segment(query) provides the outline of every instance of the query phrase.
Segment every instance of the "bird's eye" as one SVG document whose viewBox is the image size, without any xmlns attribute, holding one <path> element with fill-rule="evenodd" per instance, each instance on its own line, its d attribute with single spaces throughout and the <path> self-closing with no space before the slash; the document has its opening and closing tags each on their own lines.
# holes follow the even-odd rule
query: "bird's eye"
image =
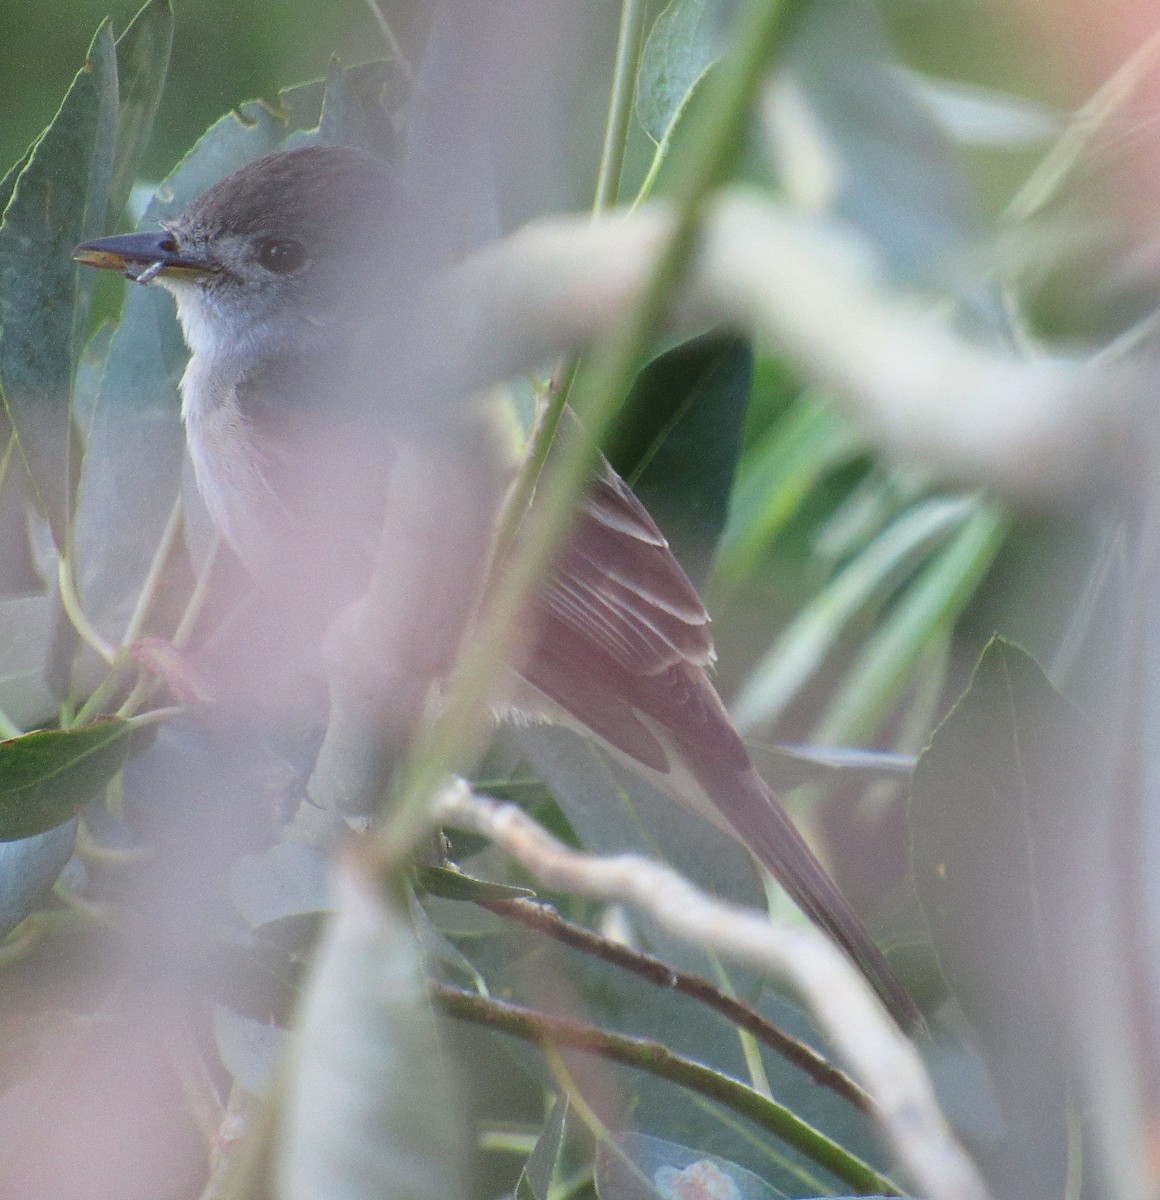
<svg viewBox="0 0 1160 1200">
<path fill-rule="evenodd" d="M 305 246 L 299 241 L 292 239 L 267 238 L 260 242 L 257 249 L 257 261 L 269 271 L 279 274 L 288 274 L 297 270 L 305 263 L 307 255 Z"/>
</svg>

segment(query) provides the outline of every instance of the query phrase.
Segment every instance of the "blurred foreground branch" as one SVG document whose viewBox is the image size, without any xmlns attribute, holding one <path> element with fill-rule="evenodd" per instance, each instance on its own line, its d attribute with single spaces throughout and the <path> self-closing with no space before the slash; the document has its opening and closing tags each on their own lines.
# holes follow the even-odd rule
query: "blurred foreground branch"
<svg viewBox="0 0 1160 1200">
<path fill-rule="evenodd" d="M 1016 497 L 1042 499 L 1068 490 L 1114 463 L 1123 466 L 1128 443 L 1124 427 L 1130 400 L 1140 390 L 1124 361 L 1023 355 L 969 339 L 915 300 L 886 287 L 867 245 L 848 229 L 790 212 L 756 193 L 730 187 L 711 206 L 697 254 L 674 304 L 670 322 L 682 333 L 722 322 L 750 330 L 787 353 L 805 374 L 832 389 L 872 440 L 899 457 L 916 459 L 952 479 L 989 485 Z M 440 313 L 440 345 L 456 345 L 458 353 L 447 360 L 448 386 L 458 392 L 509 378 L 609 333 L 634 305 L 672 226 L 668 212 L 657 207 L 605 220 L 552 218 L 536 222 L 478 254 L 444 281 L 432 310 Z M 457 336 L 447 339 L 444 319 L 450 320 Z"/>
<path fill-rule="evenodd" d="M 951 1133 L 939 1107 L 917 1051 L 891 1021 L 852 964 L 819 933 L 806 927 L 791 929 L 771 923 L 765 915 L 724 904 L 705 895 L 671 869 L 633 855 L 596 858 L 569 849 L 514 806 L 475 796 L 464 782 L 456 781 L 439 795 L 434 816 L 440 822 L 484 836 L 500 845 L 545 887 L 578 893 L 597 899 L 632 904 L 684 940 L 792 984 L 874 1102 L 874 1115 L 920 1192 L 934 1200 L 985 1200 L 988 1194 L 982 1179 Z"/>
</svg>

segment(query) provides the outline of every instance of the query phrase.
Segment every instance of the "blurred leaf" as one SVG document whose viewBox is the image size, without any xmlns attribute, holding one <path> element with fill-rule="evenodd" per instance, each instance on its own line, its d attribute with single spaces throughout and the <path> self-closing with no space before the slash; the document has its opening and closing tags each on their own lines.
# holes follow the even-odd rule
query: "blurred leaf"
<svg viewBox="0 0 1160 1200">
<path fill-rule="evenodd" d="M 0 843 L 0 940 L 29 915 L 53 885 L 71 856 L 76 832 L 76 823 L 74 819 L 36 836 Z"/>
<path fill-rule="evenodd" d="M 215 1042 L 222 1062 L 236 1083 L 252 1095 L 264 1099 L 268 1097 L 278 1063 L 289 1039 L 287 1032 L 279 1027 L 244 1016 L 221 1004 L 215 1004 L 211 1015 Z"/>
<path fill-rule="evenodd" d="M 552 1181 L 560 1159 L 569 1104 L 566 1096 L 560 1094 L 555 1100 L 531 1155 L 521 1172 L 515 1191 L 515 1200 L 549 1200 Z"/>
<path fill-rule="evenodd" d="M 235 906 L 252 928 L 288 917 L 329 911 L 332 906 L 327 863 L 317 850 L 288 842 L 273 846 L 261 854 L 243 856 L 234 864 L 230 881 L 230 895 Z"/>
<path fill-rule="evenodd" d="M 955 80 L 927 76 L 914 71 L 905 70 L 902 74 L 904 83 L 927 108 L 942 127 L 954 140 L 965 145 L 1021 148 L 1040 144 L 1059 136 L 1066 122 L 1064 115 L 1043 104 L 1010 94 Z"/>
<path fill-rule="evenodd" d="M 77 810 L 98 794 L 123 765 L 128 749 L 127 732 L 133 727 L 124 720 L 111 719 L 68 730 L 37 731 L 0 743 L 0 841 L 14 841 L 50 830 L 75 816 Z"/>
<path fill-rule="evenodd" d="M 94 37 L 85 66 L 78 72 L 53 122 L 39 139 L 17 181 L 0 228 L 0 387 L 40 502 L 50 520 L 58 545 L 64 545 L 72 488 L 70 399 L 74 371 L 87 330 L 92 272 L 81 278 L 70 256 L 73 246 L 102 232 L 107 222 L 108 189 L 113 165 L 117 95 L 115 52 L 111 28 L 105 21 Z"/>
<path fill-rule="evenodd" d="M 319 122 L 319 140 L 326 143 L 355 146 L 386 160 L 394 158 L 399 153 L 398 136 L 391 118 L 402 99 L 398 94 L 402 74 L 388 62 L 376 61 L 345 69 L 334 62 L 327 74 Z"/>
<path fill-rule="evenodd" d="M 967 691 L 936 731 L 914 774 L 911 805 L 912 861 L 915 884 L 944 975 L 980 1037 L 995 1080 L 1012 1158 L 1037 1161 L 1035 1179 L 1055 1178 L 1062 1187 L 1067 1040 L 1058 1023 L 1065 975 L 1073 968 L 1075 923 L 1068 914 L 1080 882 L 1073 846 L 1077 812 L 1093 802 L 1088 792 L 1094 756 L 1092 733 L 1073 706 L 1054 690 L 1036 663 L 1013 644 L 995 637 L 984 650 Z M 1022 1176 L 1029 1168 L 1007 1164 Z"/>
<path fill-rule="evenodd" d="M 534 897 L 535 893 L 529 889 L 474 878 L 457 870 L 425 866 L 419 868 L 417 882 L 423 891 L 447 900 L 485 903 L 502 900 Z"/>
<path fill-rule="evenodd" d="M 807 395 L 774 425 L 759 443 L 747 452 L 741 464 L 715 571 L 724 579 L 736 583 L 756 569 L 762 555 L 828 473 L 862 454 L 862 443 L 848 423 Z"/>
<path fill-rule="evenodd" d="M 704 580 L 727 516 L 753 373 L 753 355 L 747 340 L 715 332 L 691 340 L 661 355 L 641 371 L 620 413 L 607 452 L 612 465 L 634 489 L 667 536 L 679 561 L 696 583 Z"/>
<path fill-rule="evenodd" d="M 115 221 L 119 218 L 136 179 L 140 157 L 149 140 L 167 73 L 173 34 L 173 14 L 170 0 L 147 0 L 116 43 L 119 92 L 116 151 L 113 167 L 108 212 L 110 220 Z"/>
<path fill-rule="evenodd" d="M 865 232 L 881 251 L 890 269 L 905 282 L 950 286 L 962 300 L 991 316 L 996 303 L 982 283 L 962 273 L 977 228 L 971 187 L 945 133 L 897 70 L 897 59 L 876 9 L 853 0 L 829 0 L 806 7 L 795 25 L 784 68 L 796 91 L 777 91 L 784 104 L 774 109 L 780 172 L 791 196 L 804 191 Z M 796 181 L 795 172 L 815 173 L 820 162 L 825 179 Z M 800 114 L 793 98 L 806 107 Z"/>
<path fill-rule="evenodd" d="M 926 564 L 899 599 L 889 617 L 865 643 L 822 720 L 812 732 L 812 740 L 822 743 L 857 744 L 870 742 L 909 684 L 916 664 L 920 663 L 934 633 L 950 629 L 990 568 L 1007 533 L 1008 517 L 997 507 L 978 502 L 975 510 L 947 546 Z"/>
<path fill-rule="evenodd" d="M 837 783 L 909 779 L 915 764 L 913 756 L 889 752 L 838 747 L 789 746 L 784 745 L 770 746 L 748 743 L 748 748 L 763 777 L 777 792 L 785 792 L 811 781 L 825 781 Z"/>
<path fill-rule="evenodd" d="M 75 541 L 78 584 L 88 617 L 107 638 L 119 644 L 132 613 L 181 486 L 184 446 L 178 386 L 187 356 L 170 296 L 158 286 L 129 286 L 123 317 L 110 345 L 100 391 L 88 417 L 87 446 L 79 492 Z M 159 187 L 138 227 L 149 231 L 178 215 L 198 195 L 224 175 L 275 149 L 286 130 L 264 106 L 252 104 L 219 120 L 203 136 Z"/>
<path fill-rule="evenodd" d="M 678 121 L 695 87 L 720 54 L 720 30 L 722 6 L 717 0 L 671 0 L 656 19 L 646 41 L 641 57 L 636 90 L 636 108 L 638 120 L 651 139 L 659 145 L 664 141 Z"/>
<path fill-rule="evenodd" d="M 892 523 L 821 589 L 784 631 L 749 676 L 732 706 L 735 723 L 743 731 L 774 724 L 792 701 L 823 666 L 826 657 L 853 618 L 871 604 L 885 598 L 915 566 L 956 532 L 977 508 L 974 500 L 961 498 L 934 498 L 919 502 Z"/>
<path fill-rule="evenodd" d="M 419 950 L 411 929 L 374 883 L 348 867 L 339 879 L 339 908 L 322 944 L 302 1003 L 293 1069 L 285 1091 L 285 1113 L 277 1173 L 283 1200 L 367 1200 L 388 1195 L 393 1200 L 460 1200 L 467 1196 L 466 1172 L 467 1126 L 459 1092 L 449 1073 L 425 993 Z"/>
<path fill-rule="evenodd" d="M 46 594 L 0 600 L 0 708 L 19 728 L 34 728 L 47 722 L 55 712 L 57 707 L 47 680 L 56 609 L 55 596 Z"/>
</svg>

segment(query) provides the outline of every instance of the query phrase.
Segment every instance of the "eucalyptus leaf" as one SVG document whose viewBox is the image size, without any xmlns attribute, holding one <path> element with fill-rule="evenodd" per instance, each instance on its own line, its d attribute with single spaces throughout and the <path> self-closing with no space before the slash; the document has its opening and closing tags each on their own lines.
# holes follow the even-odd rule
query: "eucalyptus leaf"
<svg viewBox="0 0 1160 1200">
<path fill-rule="evenodd" d="M 110 189 L 109 217 L 115 221 L 124 207 L 136 178 L 140 157 L 149 140 L 166 78 L 173 35 L 173 15 L 171 0 L 147 0 L 116 43 L 119 96 L 117 123 L 117 142 Z"/>
<path fill-rule="evenodd" d="M 284 1122 L 277 1163 L 278 1194 L 285 1200 L 362 1200 L 389 1195 L 394 1200 L 464 1200 L 468 1193 L 466 1178 L 467 1127 L 459 1090 L 451 1077 L 426 997 L 419 949 L 410 927 L 374 882 L 349 867 L 338 878 L 339 909 L 322 943 L 303 998 L 292 1068 L 285 1092 Z"/>
<path fill-rule="evenodd" d="M 629 482 L 667 536 L 679 561 L 696 583 L 704 580 L 727 518 L 753 373 L 753 353 L 746 339 L 713 332 L 691 340 L 661 355 L 640 372 L 618 418 L 607 452 L 612 465 Z"/>
<path fill-rule="evenodd" d="M 129 749 L 127 735 L 132 726 L 124 720 L 110 719 L 68 730 L 37 731 L 0 743 L 0 841 L 11 842 L 50 830 L 74 817 L 78 809 L 99 794 L 122 766 Z"/>
<path fill-rule="evenodd" d="M 550 1200 L 551 1185 L 560 1159 L 569 1105 L 566 1095 L 558 1095 L 555 1100 L 532 1153 L 521 1172 L 515 1191 L 515 1200 Z"/>
<path fill-rule="evenodd" d="M 87 330 L 92 272 L 81 277 L 70 256 L 74 245 L 105 231 L 115 144 L 117 73 L 112 30 L 106 21 L 96 32 L 84 67 L 78 72 L 53 122 L 36 143 L 16 182 L 0 227 L 0 388 L 38 497 L 60 546 L 65 542 L 73 485 L 71 402 L 73 374 Z"/>
</svg>

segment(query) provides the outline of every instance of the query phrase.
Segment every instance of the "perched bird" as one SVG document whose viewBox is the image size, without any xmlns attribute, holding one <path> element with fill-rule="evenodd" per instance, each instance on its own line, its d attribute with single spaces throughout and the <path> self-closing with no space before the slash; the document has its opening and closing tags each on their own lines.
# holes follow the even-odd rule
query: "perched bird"
<svg viewBox="0 0 1160 1200">
<path fill-rule="evenodd" d="M 392 400 L 406 373 L 389 346 L 390 327 L 420 285 L 422 265 L 410 238 L 407 214 L 386 165 L 360 150 L 314 145 L 269 155 L 222 179 L 162 231 L 99 239 L 76 248 L 75 260 L 164 286 L 173 294 L 191 356 L 182 383 L 182 413 L 198 488 L 218 529 L 257 578 L 275 576 L 281 588 L 333 590 L 330 612 L 349 598 L 349 585 L 337 583 L 368 556 L 391 457 L 382 447 L 424 435 L 428 415 L 414 397 Z M 743 842 L 808 916 L 852 956 L 900 1022 L 916 1023 L 917 1009 L 862 923 L 755 768 L 706 672 L 715 658 L 706 609 L 646 510 L 608 463 L 601 463 L 555 565 L 536 595 L 527 652 L 516 665 L 529 695 L 587 728 L 627 758 L 659 776 Z M 288 541 L 310 547 L 293 583 L 281 570 Z M 385 294 L 387 317 L 370 299 Z"/>
</svg>

